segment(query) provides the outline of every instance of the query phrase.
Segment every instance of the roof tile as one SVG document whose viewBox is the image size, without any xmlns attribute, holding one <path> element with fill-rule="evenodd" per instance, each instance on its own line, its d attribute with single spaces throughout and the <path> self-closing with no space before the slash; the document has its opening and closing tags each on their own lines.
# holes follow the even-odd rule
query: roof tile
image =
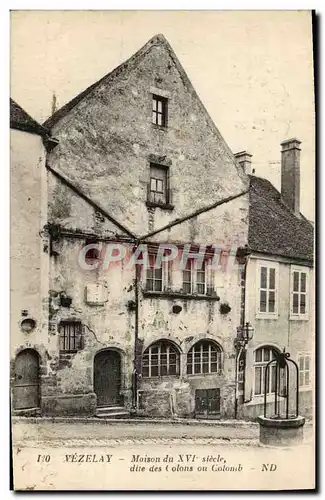
<svg viewBox="0 0 325 500">
<path fill-rule="evenodd" d="M 10 128 L 32 133 L 39 135 L 44 136 L 48 134 L 48 130 L 36 121 L 12 99 L 10 97 Z"/>
<path fill-rule="evenodd" d="M 301 213 L 299 218 L 285 205 L 278 190 L 273 186 L 271 182 L 265 179 L 250 175 L 249 226 L 249 247 L 258 252 L 298 259 L 313 261 L 314 245 L 314 230 L 313 226 Z"/>
</svg>

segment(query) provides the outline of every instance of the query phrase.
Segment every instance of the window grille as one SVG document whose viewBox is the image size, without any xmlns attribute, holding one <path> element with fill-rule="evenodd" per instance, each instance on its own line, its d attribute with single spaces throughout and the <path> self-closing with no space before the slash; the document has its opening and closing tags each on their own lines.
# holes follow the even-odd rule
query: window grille
<svg viewBox="0 0 325 500">
<path fill-rule="evenodd" d="M 81 322 L 75 321 L 65 321 L 60 323 L 60 352 L 75 352 L 82 348 L 82 327 Z"/>
</svg>

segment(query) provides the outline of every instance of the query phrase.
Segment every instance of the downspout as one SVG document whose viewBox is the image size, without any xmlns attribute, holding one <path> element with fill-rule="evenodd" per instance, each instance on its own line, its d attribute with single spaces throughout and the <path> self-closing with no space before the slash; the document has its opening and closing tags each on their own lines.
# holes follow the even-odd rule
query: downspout
<svg viewBox="0 0 325 500">
<path fill-rule="evenodd" d="M 244 266 L 243 289 L 243 302 L 241 326 L 244 327 L 246 322 L 246 292 L 247 270 L 250 257 L 250 253 L 247 253 Z M 246 343 L 245 348 L 244 364 L 243 371 L 243 403 L 245 400 L 245 390 L 246 368 L 246 353 L 247 345 Z"/>
<path fill-rule="evenodd" d="M 245 325 L 246 314 L 245 316 L 246 300 L 246 291 L 247 269 L 250 255 L 249 254 L 248 247 L 245 258 L 244 268 L 242 272 L 241 281 L 241 303 L 240 326 L 243 329 Z M 239 364 L 240 358 L 243 352 L 246 348 L 246 346 L 240 346 L 240 349 L 237 348 L 237 350 L 235 376 L 235 419 L 238 415 L 238 384 Z M 245 401 L 245 383 L 246 361 L 246 354 L 245 356 L 245 364 L 243 372 L 243 401 Z"/>
<path fill-rule="evenodd" d="M 235 379 L 236 383 L 235 384 L 235 418 L 237 418 L 238 410 L 237 388 L 238 384 L 238 373 L 239 363 L 240 357 L 244 348 L 245 347 L 241 346 L 237 354 L 236 360 Z"/>
<path fill-rule="evenodd" d="M 139 276 L 140 268 L 138 264 L 135 264 L 135 275 L 134 279 L 135 293 L 135 314 L 134 337 L 134 358 L 133 362 L 132 385 L 132 406 L 134 410 L 138 410 L 138 378 L 139 374 L 138 359 L 138 349 L 139 327 L 139 282 L 140 284 Z M 139 241 L 137 241 L 135 246 L 139 246 Z"/>
</svg>

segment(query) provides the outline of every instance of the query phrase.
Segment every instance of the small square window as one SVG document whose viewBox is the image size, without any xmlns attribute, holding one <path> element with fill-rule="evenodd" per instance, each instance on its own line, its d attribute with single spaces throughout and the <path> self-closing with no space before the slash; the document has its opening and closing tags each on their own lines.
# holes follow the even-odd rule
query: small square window
<svg viewBox="0 0 325 500">
<path fill-rule="evenodd" d="M 60 352 L 75 352 L 82 348 L 82 343 L 83 339 L 82 334 L 82 327 L 81 322 L 77 321 L 62 321 L 59 328 L 60 334 Z"/>
</svg>

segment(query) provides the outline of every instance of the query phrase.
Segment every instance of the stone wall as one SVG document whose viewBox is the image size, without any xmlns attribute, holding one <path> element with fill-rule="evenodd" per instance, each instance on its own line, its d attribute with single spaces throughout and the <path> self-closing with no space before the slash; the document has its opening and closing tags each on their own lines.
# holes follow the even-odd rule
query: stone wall
<svg viewBox="0 0 325 500">
<path fill-rule="evenodd" d="M 48 164 L 114 218 L 109 222 L 75 192 L 60 182 L 51 172 L 48 176 L 49 202 L 49 221 L 62 229 L 61 237 L 55 244 L 56 256 L 51 257 L 51 294 L 66 293 L 72 300 L 71 306 L 65 309 L 60 307 L 51 313 L 53 331 L 51 347 L 56 356 L 57 391 L 63 395 L 92 394 L 94 356 L 100 349 L 109 348 L 118 349 L 122 356 L 124 404 L 131 406 L 133 361 L 141 372 L 141 353 L 153 342 L 160 339 L 170 340 L 178 346 L 182 361 L 181 376 L 146 380 L 139 377 L 138 386 L 141 396 L 142 412 L 169 416 L 173 412 L 183 416 L 191 416 L 194 410 L 195 387 L 217 387 L 221 388 L 221 411 L 223 415 L 232 415 L 234 410 L 234 375 L 235 357 L 233 340 L 240 317 L 240 286 L 238 268 L 233 261 L 237 247 L 247 242 L 248 195 L 244 195 L 226 204 L 196 216 L 142 241 L 151 243 L 198 244 L 220 244 L 232 249 L 232 262 L 216 275 L 215 285 L 219 300 L 189 300 L 182 297 L 182 277 L 178 269 L 171 269 L 171 283 L 158 297 L 145 295 L 145 276 L 141 275 L 138 287 L 139 306 L 137 325 L 135 308 L 129 307 L 130 301 L 136 303 L 135 270 L 123 264 L 112 266 L 107 270 L 83 271 L 78 264 L 78 255 L 88 233 L 95 234 L 100 239 L 134 242 L 148 233 L 227 197 L 241 193 L 248 189 L 248 180 L 201 103 L 164 39 L 157 37 L 136 58 L 105 79 L 76 106 L 55 124 L 52 133 L 60 142 L 48 156 Z M 217 342 L 223 351 L 223 374 L 198 377 L 187 376 L 185 364 L 187 352 L 196 341 L 207 337 Z M 147 189 L 150 177 L 150 161 L 168 166 L 172 208 L 147 207 Z M 84 326 L 84 347 L 62 366 L 58 355 L 60 322 L 69 319 L 80 320 Z M 168 96 L 168 128 L 152 125 L 152 93 Z M 109 300 L 100 306 L 88 305 L 85 300 L 86 285 L 106 282 Z M 220 313 L 220 303 L 229 303 L 230 311 L 225 316 Z M 171 311 L 175 303 L 183 308 L 177 316 Z M 124 232 L 113 219 L 129 230 Z M 136 335 L 140 349 L 135 353 Z"/>
<path fill-rule="evenodd" d="M 48 292 L 48 251 L 46 236 L 40 237 L 47 218 L 47 206 L 45 160 L 45 150 L 40 136 L 16 130 L 11 130 L 10 141 L 11 167 L 10 185 L 11 191 L 10 209 L 11 215 L 11 267 L 10 271 L 11 279 L 11 355 L 15 354 L 17 347 L 28 342 L 30 346 L 40 342 L 47 345 L 47 325 L 48 321 L 46 300 Z M 24 334 L 20 327 L 23 309 L 27 317 L 33 318 L 36 322 L 36 328 L 29 334 Z"/>
<path fill-rule="evenodd" d="M 32 349 L 37 352 L 39 359 L 40 387 L 40 395 L 46 391 L 46 378 L 50 369 L 50 360 L 48 356 L 48 349 L 49 335 L 48 331 L 49 285 L 49 245 L 48 236 L 44 228 L 47 221 L 47 190 L 46 185 L 45 150 L 40 136 L 33 134 L 12 129 L 10 133 L 10 158 L 11 162 L 10 183 L 11 201 L 10 199 L 11 227 L 11 260 L 10 264 L 11 290 L 10 294 L 11 306 L 10 331 L 11 382 L 12 390 L 15 380 L 15 364 L 16 356 L 26 349 Z M 35 328 L 27 333 L 22 327 L 22 322 L 26 319 L 35 320 Z"/>
</svg>

